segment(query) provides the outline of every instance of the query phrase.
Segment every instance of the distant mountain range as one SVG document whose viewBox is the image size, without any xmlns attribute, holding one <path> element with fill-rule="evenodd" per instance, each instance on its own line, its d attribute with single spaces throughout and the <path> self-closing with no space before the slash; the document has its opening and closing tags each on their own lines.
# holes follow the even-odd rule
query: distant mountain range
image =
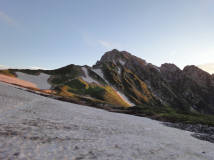
<svg viewBox="0 0 214 160">
<path fill-rule="evenodd" d="M 188 113 L 193 113 L 214 114 L 214 76 L 193 65 L 184 67 L 183 71 L 176 66 L 177 65 L 167 63 L 158 67 L 125 51 L 119 51 L 115 49 L 105 53 L 99 61 L 92 67 L 86 66 L 81 66 L 72 64 L 55 70 L 24 70 L 12 69 L 0 71 L 2 75 L 37 83 L 37 80 L 31 81 L 31 78 L 25 76 L 35 77 L 41 75 L 48 77 L 45 81 L 50 84 L 50 88 L 41 88 L 39 89 L 49 90 L 49 93 L 68 98 L 73 102 L 88 105 L 98 106 L 127 107 L 139 105 L 146 105 L 152 107 L 161 106 L 159 107 L 171 108 L 177 112 Z M 20 72 L 27 75 L 22 77 L 19 76 Z M 39 83 L 42 83 L 40 78 Z"/>
</svg>

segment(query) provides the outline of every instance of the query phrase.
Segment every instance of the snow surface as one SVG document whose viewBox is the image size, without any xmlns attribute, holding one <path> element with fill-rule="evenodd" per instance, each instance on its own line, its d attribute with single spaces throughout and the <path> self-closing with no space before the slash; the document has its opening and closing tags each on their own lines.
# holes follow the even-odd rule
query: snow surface
<svg viewBox="0 0 214 160">
<path fill-rule="evenodd" d="M 126 62 L 120 59 L 119 60 L 120 64 L 123 65 L 126 63 Z"/>
<path fill-rule="evenodd" d="M 92 71 L 93 71 L 103 79 L 105 80 L 104 77 L 104 75 L 101 69 L 99 68 L 95 69 L 92 69 Z"/>
<path fill-rule="evenodd" d="M 88 71 L 86 67 L 82 67 L 82 71 L 83 70 L 85 74 L 85 78 L 83 75 L 82 79 L 87 82 L 90 83 L 94 83 L 98 84 L 100 83 L 90 77 L 88 74 Z"/>
<path fill-rule="evenodd" d="M 0 160 L 14 159 L 19 160 L 27 159 L 34 160 L 47 160 L 54 159 L 59 160 L 63 159 L 72 160 L 82 159 L 87 160 L 214 160 L 214 144 L 196 139 L 192 137 L 190 132 L 168 127 L 163 125 L 159 122 L 146 118 L 123 114 L 109 112 L 102 110 L 60 101 L 37 95 L 19 89 L 7 84 L 0 83 Z"/>
<path fill-rule="evenodd" d="M 108 82 L 104 77 L 104 75 L 101 69 L 97 68 L 98 69 L 92 69 L 92 71 L 93 71 L 98 75 L 108 84 L 110 84 Z"/>
<path fill-rule="evenodd" d="M 8 83 L 18 85 L 22 85 L 20 86 L 27 87 L 36 88 L 38 87 L 34 84 L 30 82 L 26 81 L 20 79 L 15 77 L 11 77 L 6 75 L 0 74 L 0 81 Z"/>
<path fill-rule="evenodd" d="M 48 83 L 48 79 L 50 78 L 50 75 L 42 73 L 41 73 L 38 75 L 33 75 L 27 74 L 20 72 L 16 72 L 17 75 L 19 79 L 27 81 L 33 83 L 40 89 L 50 89 L 51 87 L 52 86 Z"/>
<path fill-rule="evenodd" d="M 118 67 L 118 74 L 121 74 L 121 69 L 122 68 Z"/>
</svg>

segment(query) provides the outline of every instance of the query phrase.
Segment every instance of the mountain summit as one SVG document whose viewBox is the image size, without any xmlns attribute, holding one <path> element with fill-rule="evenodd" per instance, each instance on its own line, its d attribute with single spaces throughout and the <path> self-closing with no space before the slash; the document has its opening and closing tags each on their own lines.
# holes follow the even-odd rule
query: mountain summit
<svg viewBox="0 0 214 160">
<path fill-rule="evenodd" d="M 86 66 L 71 65 L 54 70 L 16 70 L 12 69 L 1 71 L 0 73 L 9 76 L 19 78 L 20 73 L 28 75 L 35 75 L 33 76 L 44 74 L 49 75 L 48 82 L 51 86 L 49 89 L 57 95 L 69 98 L 72 102 L 96 106 L 128 107 L 138 105 L 147 105 L 151 107 L 159 106 L 168 108 L 169 107 L 179 112 L 188 112 L 212 114 L 214 113 L 214 80 L 213 76 L 195 66 L 187 66 L 182 70 L 175 65 L 166 63 L 158 67 L 150 63 L 125 51 L 119 51 L 115 49 L 105 53 L 97 63 L 92 67 Z M 21 79 L 31 81 L 31 78 L 26 79 Z"/>
</svg>

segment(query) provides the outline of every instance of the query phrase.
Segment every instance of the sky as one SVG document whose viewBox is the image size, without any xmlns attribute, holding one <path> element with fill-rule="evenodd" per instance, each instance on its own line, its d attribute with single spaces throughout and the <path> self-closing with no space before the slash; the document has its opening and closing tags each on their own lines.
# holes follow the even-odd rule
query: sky
<svg viewBox="0 0 214 160">
<path fill-rule="evenodd" d="M 88 65 L 90 66 L 96 63 L 104 53 L 115 48 L 119 50 L 125 50 L 155 65 L 159 66 L 164 63 L 173 63 L 182 68 L 186 65 L 205 65 L 214 63 L 214 0 L 19 0 L 15 1 L 9 0 L 0 0 L 0 66 L 5 66 L 23 68 L 37 68 L 52 69 L 61 67 L 69 64 Z"/>
</svg>

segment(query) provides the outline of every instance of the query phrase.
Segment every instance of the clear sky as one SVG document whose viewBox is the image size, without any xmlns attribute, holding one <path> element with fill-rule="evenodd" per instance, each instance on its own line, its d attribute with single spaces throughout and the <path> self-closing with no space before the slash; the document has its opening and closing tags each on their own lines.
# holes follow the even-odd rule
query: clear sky
<svg viewBox="0 0 214 160">
<path fill-rule="evenodd" d="M 158 66 L 164 62 L 174 63 L 180 67 L 189 64 L 197 64 L 214 63 L 214 0 L 12 0 L 0 0 L 0 65 L 15 67 L 38 67 L 50 69 L 64 66 L 72 63 L 81 65 L 85 64 L 92 65 L 106 52 L 114 48 L 121 50 L 125 50 L 150 62 Z"/>
</svg>

